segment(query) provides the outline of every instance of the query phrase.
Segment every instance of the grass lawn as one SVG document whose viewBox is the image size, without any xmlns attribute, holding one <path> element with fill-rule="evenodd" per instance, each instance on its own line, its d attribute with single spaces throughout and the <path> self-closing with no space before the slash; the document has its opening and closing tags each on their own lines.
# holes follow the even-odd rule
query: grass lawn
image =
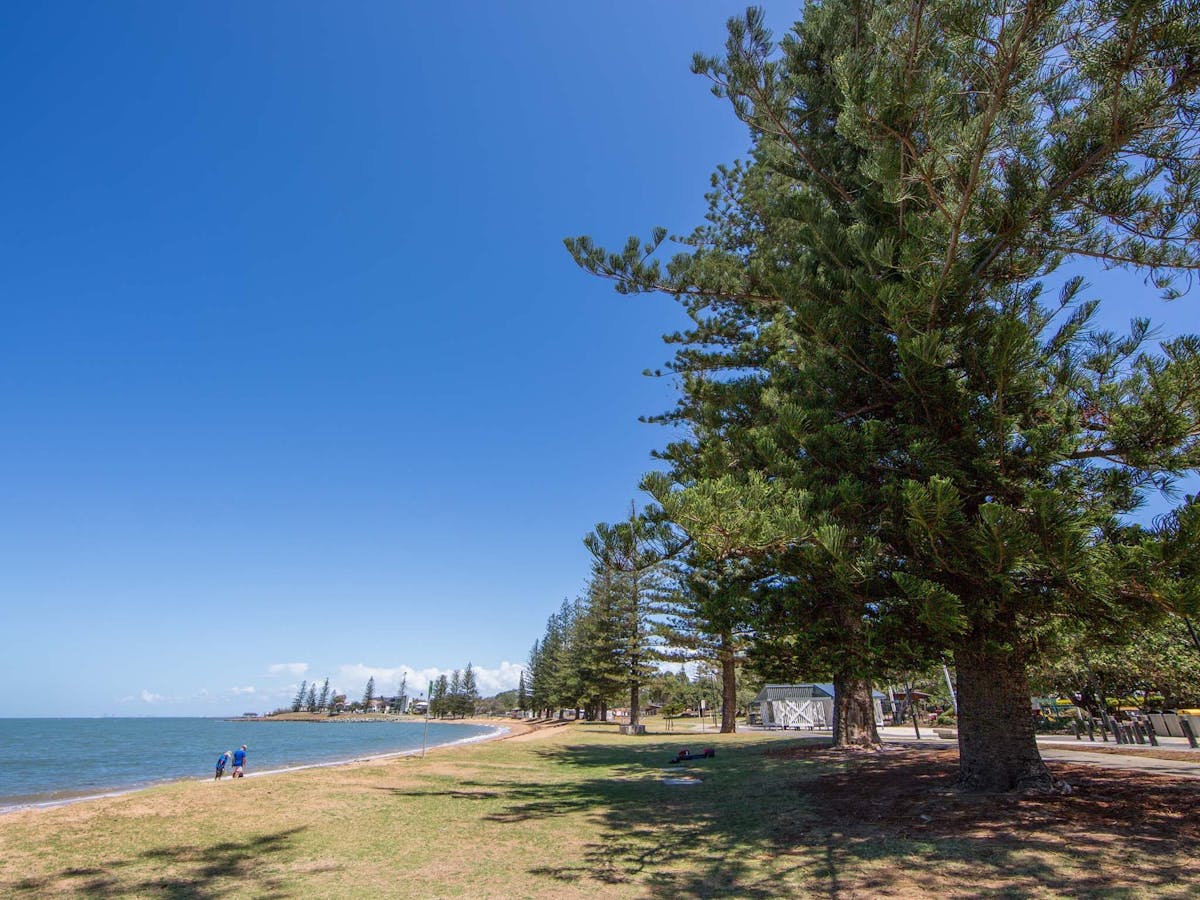
<svg viewBox="0 0 1200 900">
<path fill-rule="evenodd" d="M 614 727 L 582 724 L 550 728 L 524 737 L 439 751 L 428 756 L 230 781 L 181 783 L 117 798 L 0 816 L 0 896 L 369 898 L 382 897 L 947 897 L 1194 897 L 1200 889 L 1193 853 L 1200 844 L 1200 783 L 1080 766 L 1054 766 L 1078 788 L 1068 797 L 960 797 L 943 790 L 954 771 L 953 751 L 908 750 L 863 756 L 834 754 L 792 733 L 619 736 Z M 716 747 L 717 755 L 678 772 L 700 779 L 684 786 L 664 783 L 666 763 L 680 748 Z"/>
</svg>

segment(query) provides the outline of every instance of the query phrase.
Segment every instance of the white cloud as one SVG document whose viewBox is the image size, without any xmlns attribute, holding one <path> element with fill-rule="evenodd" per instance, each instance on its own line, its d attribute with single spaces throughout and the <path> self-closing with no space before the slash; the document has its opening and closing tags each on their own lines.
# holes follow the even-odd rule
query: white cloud
<svg viewBox="0 0 1200 900">
<path fill-rule="evenodd" d="M 309 663 L 299 662 L 292 663 L 279 663 L 268 666 L 268 673 L 273 676 L 286 675 L 293 677 L 299 677 L 307 673 L 309 667 Z"/>
<path fill-rule="evenodd" d="M 401 679 L 407 676 L 407 693 L 412 696 L 423 691 L 430 678 L 437 678 L 437 669 L 417 670 L 409 666 L 389 667 L 369 666 L 359 663 L 340 666 L 335 680 L 337 689 L 351 697 L 357 699 L 364 689 L 368 679 L 374 677 L 377 694 L 390 695 L 399 689 Z"/>
<path fill-rule="evenodd" d="M 153 693 L 145 689 L 140 692 L 139 699 L 143 702 L 149 704 L 161 703 L 167 699 L 164 696 Z"/>
<path fill-rule="evenodd" d="M 240 687 L 236 686 L 231 688 L 231 692 L 235 695 L 243 695 L 254 694 L 257 692 L 255 686 L 250 686 Z"/>
<path fill-rule="evenodd" d="M 515 690 L 518 686 L 519 677 L 524 668 L 523 664 L 502 661 L 497 669 L 478 668 L 474 669 L 476 676 L 480 696 L 492 696 L 505 690 Z"/>
</svg>

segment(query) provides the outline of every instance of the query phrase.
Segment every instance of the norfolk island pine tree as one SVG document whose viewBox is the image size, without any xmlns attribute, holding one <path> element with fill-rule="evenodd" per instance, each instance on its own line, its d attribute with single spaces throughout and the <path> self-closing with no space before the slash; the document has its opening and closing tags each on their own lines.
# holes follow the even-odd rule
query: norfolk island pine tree
<svg viewBox="0 0 1200 900">
<path fill-rule="evenodd" d="M 929 631 L 928 644 L 953 648 L 960 681 L 960 783 L 971 790 L 1050 785 L 1030 730 L 1026 668 L 1047 618 L 1121 596 L 1120 584 L 1107 577 L 1105 526 L 1135 503 L 1145 485 L 1196 466 L 1195 342 L 1186 338 L 1147 353 L 1141 328 L 1126 340 L 1087 333 L 1094 306 L 1073 281 L 1054 303 L 1042 300 L 1041 281 L 1065 260 L 1082 256 L 1149 268 L 1164 286 L 1169 272 L 1195 268 L 1196 169 L 1187 164 L 1194 135 L 1197 10 L 1183 4 L 942 4 L 811 4 L 777 56 L 757 13 L 731 25 L 727 56 L 697 63 L 753 130 L 753 202 L 745 205 L 744 178 L 714 223 L 753 233 L 733 249 L 702 234 L 665 272 L 648 258 L 664 235 L 608 255 L 584 239 L 570 242 L 577 259 L 592 271 L 618 278 L 621 290 L 666 290 L 701 312 L 719 302 L 777 337 L 761 366 L 765 382 L 842 384 L 822 377 L 853 368 L 871 388 L 858 407 L 838 391 L 814 406 L 867 442 L 875 474 L 866 484 L 876 538 L 888 556 L 886 595 L 872 601 L 890 617 L 906 614 Z M 825 434 L 809 431 L 811 393 L 768 395 L 780 408 L 780 427 L 807 451 Z M 826 464 L 805 454 L 805 466 Z"/>
</svg>

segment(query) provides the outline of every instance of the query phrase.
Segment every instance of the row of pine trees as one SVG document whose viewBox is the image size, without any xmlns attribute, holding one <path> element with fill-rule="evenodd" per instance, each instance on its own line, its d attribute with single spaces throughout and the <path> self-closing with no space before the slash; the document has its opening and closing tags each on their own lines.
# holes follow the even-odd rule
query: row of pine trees
<svg viewBox="0 0 1200 900">
<path fill-rule="evenodd" d="M 584 540 L 593 560 L 584 596 L 566 602 L 549 618 L 544 635 L 533 645 L 528 664 L 528 682 L 521 682 L 522 707 L 549 716 L 557 709 L 580 709 L 588 719 L 606 719 L 609 706 L 628 706 L 631 726 L 637 728 L 643 701 L 641 692 L 666 662 L 697 662 L 719 672 L 723 732 L 736 730 L 738 676 L 743 657 L 744 631 L 718 609 L 712 572 L 687 564 L 687 543 L 672 524 L 631 510 L 628 520 L 613 525 L 601 524 Z"/>
<path fill-rule="evenodd" d="M 472 716 L 480 699 L 474 667 L 469 662 L 463 670 L 454 670 L 449 676 L 441 675 L 431 683 L 428 704 L 429 715 L 439 718 Z M 330 680 L 326 678 L 318 691 L 317 682 L 302 681 L 290 708 L 294 712 L 332 712 L 346 707 L 346 696 L 330 688 Z M 407 712 L 409 704 L 407 675 L 402 675 L 397 694 L 389 699 L 389 706 L 400 712 Z M 367 681 L 361 701 L 352 708 L 368 709 L 379 696 L 376 691 L 375 680 L 372 675 Z"/>
<path fill-rule="evenodd" d="M 330 687 L 330 678 L 325 678 L 319 689 L 316 682 L 302 681 L 291 705 L 291 712 L 330 713 L 348 708 L 346 695 Z M 367 681 L 362 699 L 358 703 L 349 705 L 349 708 L 367 709 L 377 697 L 373 675 Z M 401 711 L 407 708 L 407 679 L 405 675 L 402 680 L 396 697 L 392 698 L 392 705 Z"/>
<path fill-rule="evenodd" d="M 1124 267 L 1144 275 L 1147 291 L 1180 298 L 1200 268 L 1200 6 L 1168 0 L 1147 3 L 830 0 L 806 5 L 793 29 L 777 43 L 757 9 L 730 22 L 725 53 L 694 64 L 748 130 L 749 156 L 715 172 L 706 221 L 665 256 L 666 228 L 609 252 L 585 236 L 566 241 L 577 264 L 628 294 L 663 293 L 678 303 L 690 325 L 667 336 L 678 403 L 654 420 L 673 426 L 659 470 L 645 478 L 648 507 L 587 536 L 593 562 L 585 598 L 558 611 L 531 658 L 529 690 L 535 707 L 580 705 L 598 711 L 621 689 L 636 716 L 639 690 L 656 655 L 688 646 L 661 629 L 677 618 L 731 672 L 744 640 L 749 664 L 765 678 L 833 680 L 836 690 L 834 729 L 838 744 L 875 744 L 871 684 L 948 659 L 957 674 L 961 785 L 968 790 L 1054 789 L 1037 749 L 1030 714 L 1030 669 L 1075 643 L 1173 617 L 1188 624 L 1200 613 L 1200 503 L 1189 497 L 1153 525 L 1132 516 L 1148 498 L 1200 467 L 1200 336 L 1157 337 L 1147 316 L 1118 329 L 1098 317 L 1110 283 L 1087 284 L 1079 266 Z"/>
<path fill-rule="evenodd" d="M 450 676 L 441 675 L 432 683 L 429 700 L 429 714 L 437 718 L 456 717 L 468 717 L 474 715 L 480 697 L 477 686 L 477 680 L 472 664 L 468 663 L 464 670 L 453 670 Z"/>
<path fill-rule="evenodd" d="M 297 693 L 292 702 L 291 707 L 291 712 L 298 712 L 305 711 L 310 713 L 325 712 L 340 708 L 346 703 L 346 697 L 330 687 L 330 680 L 325 678 L 319 690 L 315 681 L 310 684 L 307 680 L 302 681 Z"/>
</svg>

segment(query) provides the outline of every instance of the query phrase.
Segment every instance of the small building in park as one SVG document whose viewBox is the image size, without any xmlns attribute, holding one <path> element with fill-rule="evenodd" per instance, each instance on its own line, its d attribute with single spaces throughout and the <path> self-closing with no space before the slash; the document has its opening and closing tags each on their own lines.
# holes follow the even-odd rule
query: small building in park
<svg viewBox="0 0 1200 900">
<path fill-rule="evenodd" d="M 829 683 L 788 684 L 766 684 L 750 704 L 750 716 L 752 724 L 788 729 L 831 729 L 833 720 L 834 686 Z M 883 721 L 882 701 L 886 698 L 879 691 L 872 691 L 875 720 L 877 724 Z"/>
</svg>

